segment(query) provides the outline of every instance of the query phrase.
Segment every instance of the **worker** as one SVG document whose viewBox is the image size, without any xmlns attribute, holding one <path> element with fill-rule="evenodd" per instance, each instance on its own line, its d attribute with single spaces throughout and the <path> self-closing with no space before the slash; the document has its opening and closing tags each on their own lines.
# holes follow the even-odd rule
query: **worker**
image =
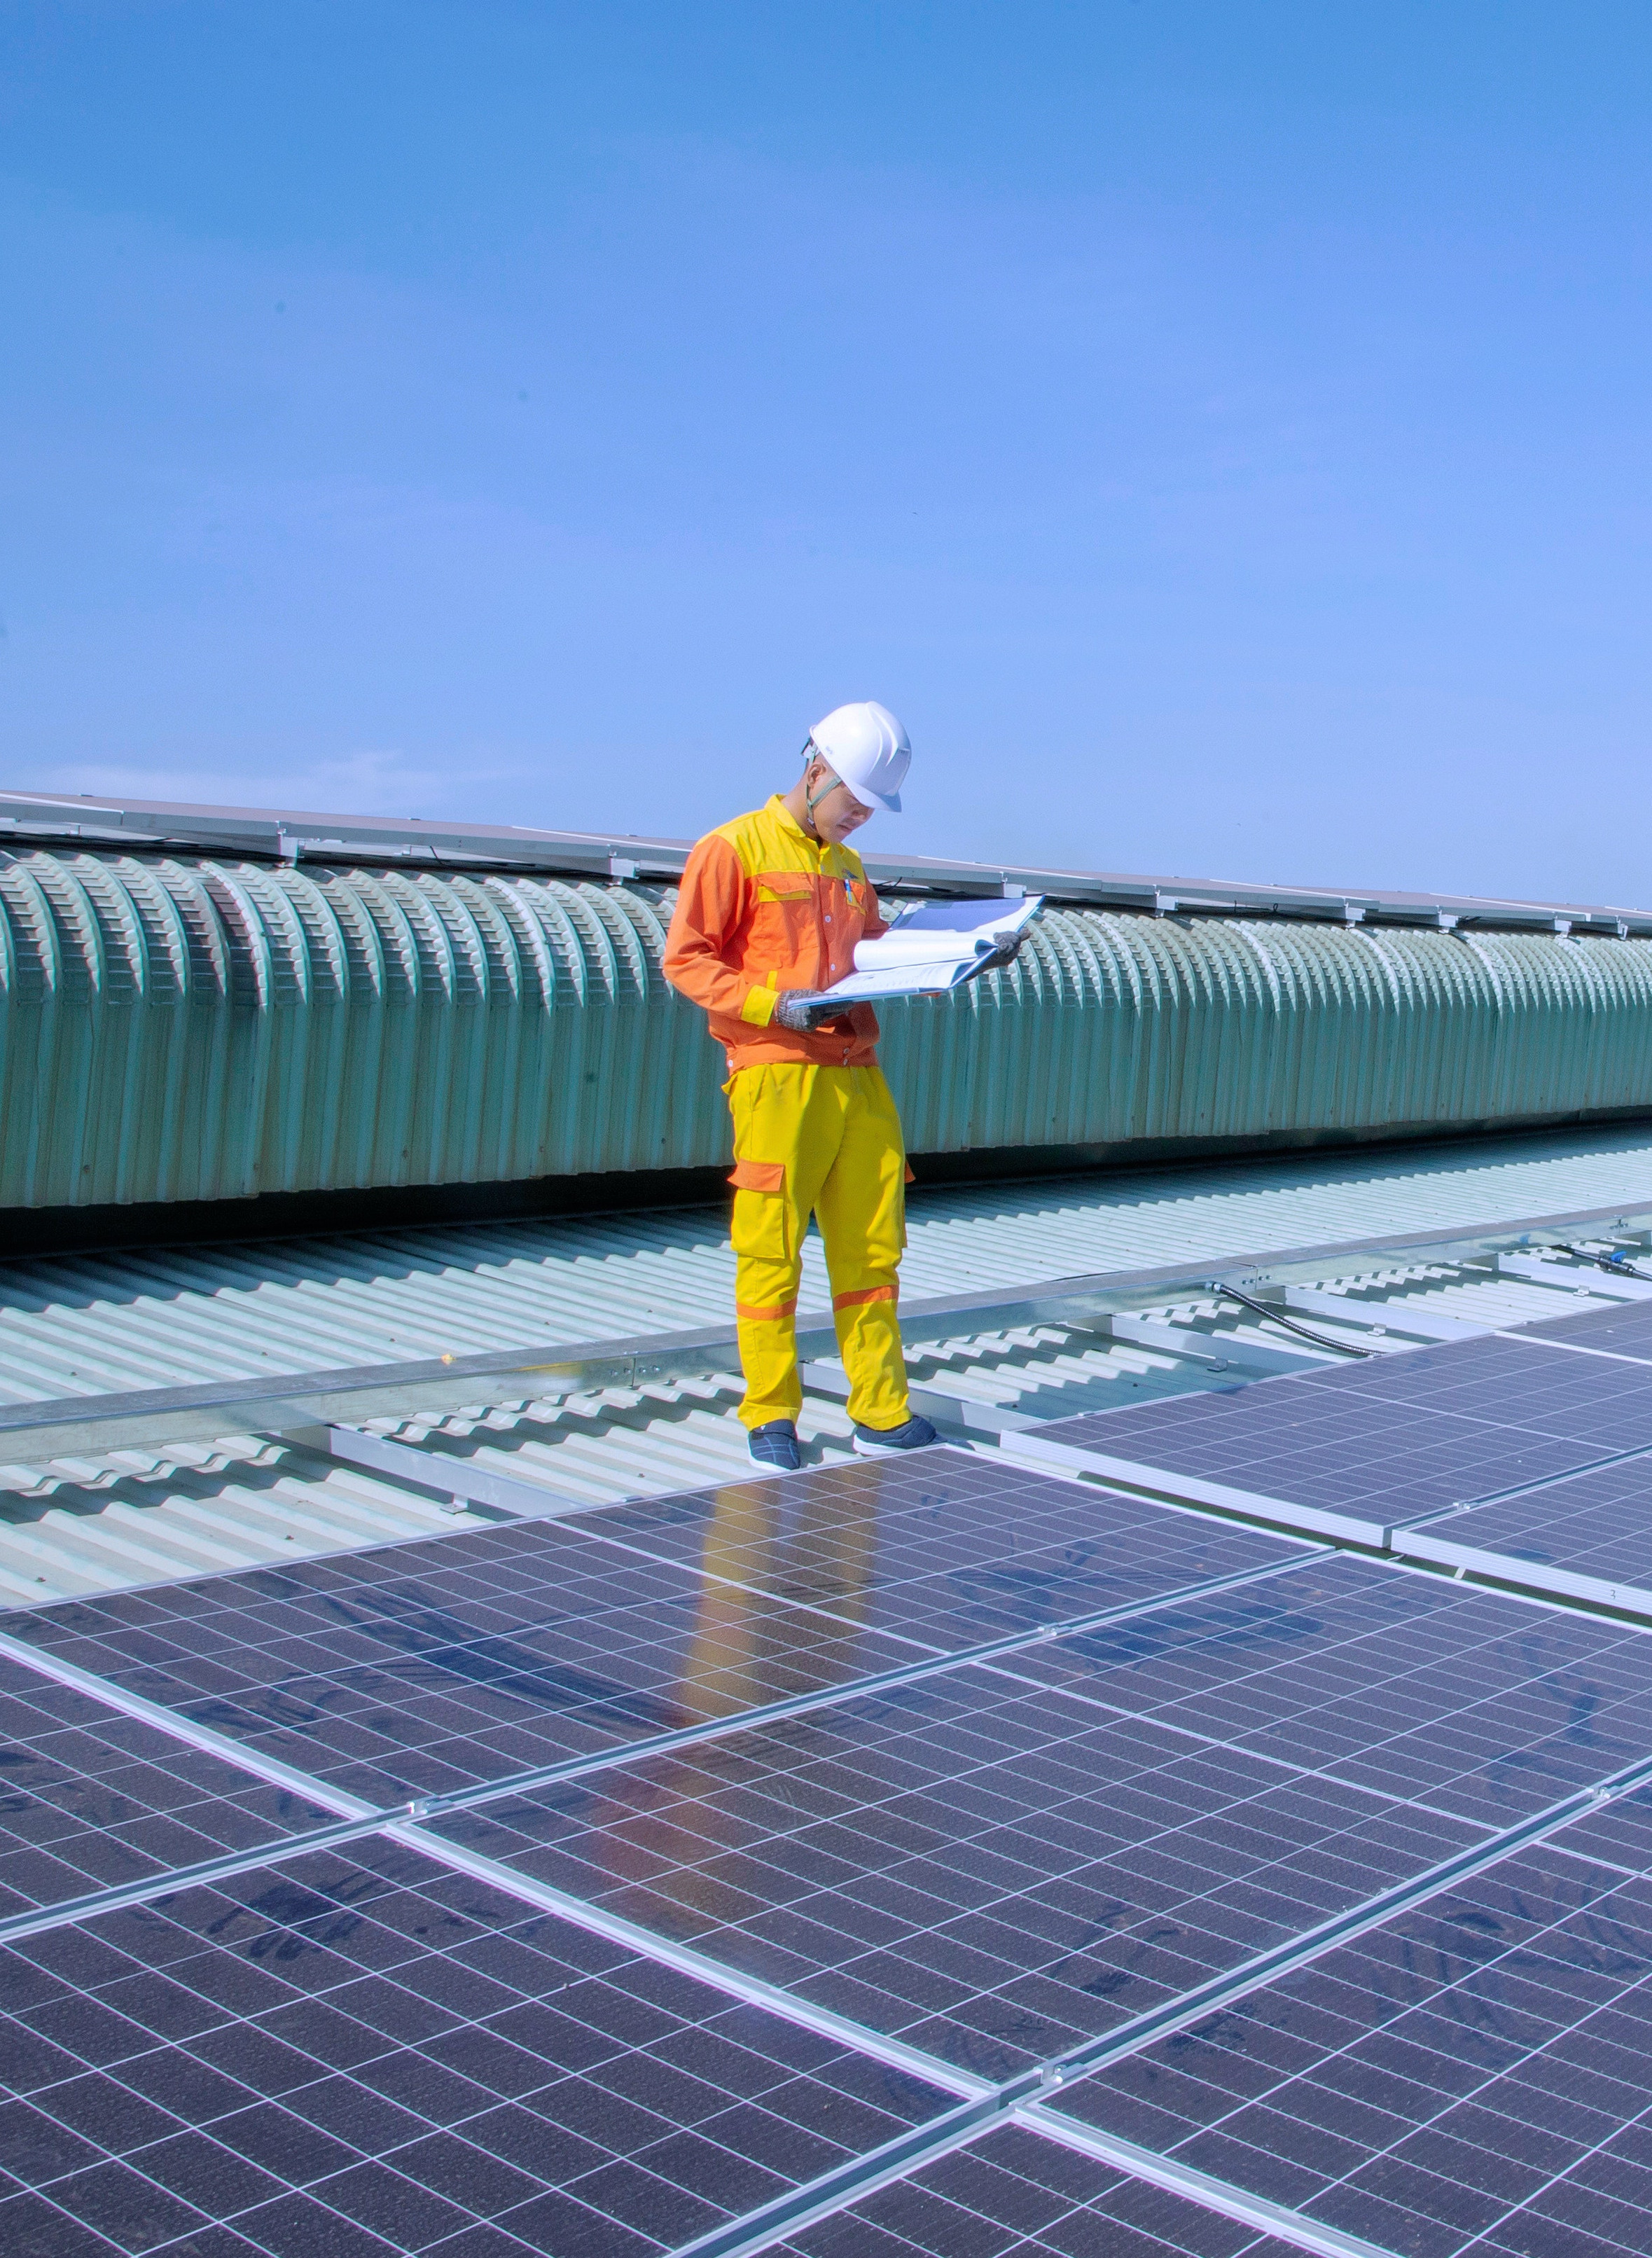
<svg viewBox="0 0 1652 2258">
<path fill-rule="evenodd" d="M 820 992 L 854 970 L 856 942 L 887 930 L 859 856 L 846 842 L 879 808 L 897 813 L 911 754 L 904 728 L 882 704 L 863 700 L 837 707 L 810 732 L 798 783 L 699 840 L 688 858 L 663 959 L 666 978 L 708 1013 L 711 1033 L 727 1050 L 734 1130 L 733 1214 L 737 1333 L 746 1388 L 741 1410 L 753 1460 L 768 1470 L 793 1471 L 801 1462 L 795 1424 L 803 1403 L 794 1334 L 803 1242 L 812 1212 L 821 1230 L 856 1452 L 870 1455 L 917 1450 L 937 1441 L 934 1427 L 911 1411 L 896 1308 L 908 1169 L 898 1113 L 875 1056 L 879 1026 L 870 1005 L 835 1005 Z"/>
</svg>

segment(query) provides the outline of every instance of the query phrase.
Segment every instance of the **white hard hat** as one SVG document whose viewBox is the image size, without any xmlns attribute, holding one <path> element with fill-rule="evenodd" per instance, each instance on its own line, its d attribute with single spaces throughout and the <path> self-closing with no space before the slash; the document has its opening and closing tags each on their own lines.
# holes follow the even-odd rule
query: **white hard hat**
<svg viewBox="0 0 1652 2258">
<path fill-rule="evenodd" d="M 841 782 L 862 802 L 874 803 L 892 813 L 901 813 L 900 786 L 911 764 L 911 749 L 905 730 L 890 709 L 873 700 L 847 703 L 832 711 L 811 730 L 809 745 L 826 760 Z"/>
</svg>

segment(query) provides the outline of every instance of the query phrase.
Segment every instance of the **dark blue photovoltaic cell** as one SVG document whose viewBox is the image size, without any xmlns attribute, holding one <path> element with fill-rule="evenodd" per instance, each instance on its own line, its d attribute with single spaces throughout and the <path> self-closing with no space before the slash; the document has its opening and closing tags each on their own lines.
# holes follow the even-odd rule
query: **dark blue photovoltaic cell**
<svg viewBox="0 0 1652 2258">
<path fill-rule="evenodd" d="M 1566 1852 L 1558 1843 L 1510 1860 L 1202 2023 L 1065 2089 L 1060 2107 L 1075 2118 L 1397 2252 L 1440 2258 L 1467 2253 L 1542 2258 L 1652 2250 L 1652 1883 L 1645 1875 Z"/>
<path fill-rule="evenodd" d="M 776 2247 L 774 2258 L 1301 2258 L 1300 2247 L 1253 2231 L 1186 2199 L 1145 2185 L 1017 2125 L 999 2129 Z"/>
<path fill-rule="evenodd" d="M 234 1766 L 60 1685 L 5 1657 L 0 1657 L 0 1916 L 57 1903 L 259 1844 L 330 1820 L 334 1814 L 318 1804 L 240 1772 Z"/>
<path fill-rule="evenodd" d="M 1652 1644 L 1630 1630 L 1343 1557 L 1266 1583 L 911 1687 L 668 1757 L 638 1757 L 589 1782 L 510 1798 L 436 1825 L 450 1839 L 906 2041 L 993 2077 L 1094 2035 L 1403 1878 L 1642 1753 L 1652 1700 Z"/>
<path fill-rule="evenodd" d="M 1441 1542 L 1509 1556 L 1513 1560 L 1550 1566 L 1613 1583 L 1652 1589 L 1652 1458 L 1650 1454 L 1429 1524 L 1426 1534 Z"/>
<path fill-rule="evenodd" d="M 1294 1556 L 1290 1541 L 942 1450 L 896 1467 L 858 1466 L 721 1487 L 566 1523 L 535 1522 L 183 1586 L 116 1594 L 0 1618 L 14 1636 L 377 1804 L 468 1786 L 904 1665 L 923 1658 Z"/>
<path fill-rule="evenodd" d="M 376 1841 L 342 1855 L 314 1852 L 0 1950 L 0 2065 L 13 2098 L 0 2106 L 9 2178 L 0 2197 L 0 2251 L 80 2258 L 82 2252 L 276 2253 L 279 2258 L 396 2258 L 415 2254 L 626 2257 L 669 2249 L 883 2142 L 950 2105 L 952 2097 L 558 1921 L 403 1847 Z"/>
</svg>

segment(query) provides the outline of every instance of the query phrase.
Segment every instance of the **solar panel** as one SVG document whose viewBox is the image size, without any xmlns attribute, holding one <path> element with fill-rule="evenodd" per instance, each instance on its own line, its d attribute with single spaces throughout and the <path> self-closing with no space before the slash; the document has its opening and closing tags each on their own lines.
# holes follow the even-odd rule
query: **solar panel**
<svg viewBox="0 0 1652 2258">
<path fill-rule="evenodd" d="M 1463 1500 L 1560 1474 L 1615 1451 L 1652 1445 L 1652 1370 L 1608 1359 L 1573 1356 L 1521 1339 L 1482 1338 L 1294 1374 L 1241 1390 L 1192 1396 L 1050 1424 L 1039 1431 L 1039 1439 L 1386 1526 L 1443 1509 Z"/>
<path fill-rule="evenodd" d="M 1514 1417 L 1520 1404 L 1511 1375 L 1507 1418 L 1494 1421 L 1483 1397 L 1477 1416 L 1436 1409 L 1409 1400 L 1389 1401 L 1372 1390 L 1325 1387 L 1295 1375 L 1223 1395 L 1202 1395 L 1051 1424 L 1039 1429 L 1036 1438 L 1388 1526 L 1446 1508 L 1462 1500 L 1561 1474 L 1624 1445 L 1623 1436 L 1652 1443 L 1652 1407 L 1642 1426 L 1605 1410 L 1599 1430 L 1590 1436 L 1585 1414 L 1570 1405 L 1554 1420 L 1578 1431 L 1572 1438 Z M 1534 1395 L 1541 1395 L 1551 1360 L 1533 1353 Z"/>
<path fill-rule="evenodd" d="M 950 2155 L 776 2247 L 775 2258 L 1301 2258 L 1301 2246 L 1250 2231 L 1173 2192 L 1152 2187 L 1017 2126 L 1010 2126 Z"/>
<path fill-rule="evenodd" d="M 899 1665 L 924 1650 L 859 1628 L 844 1617 L 805 1610 L 624 1553 L 588 1537 L 541 1522 L 160 1590 L 122 1594 L 3 1619 L 11 1633 L 325 1781 L 379 1803 L 455 1788 Z"/>
<path fill-rule="evenodd" d="M 1288 1557 L 1288 1544 L 1244 1530 L 948 1449 L 902 1464 L 867 1464 L 764 1487 L 764 1513 L 725 1529 L 716 1541 L 716 1560 L 724 1572 L 795 1602 L 853 1610 L 857 1620 L 949 1651 Z M 609 1509 L 583 1523 L 695 1566 L 710 1556 L 724 1493 L 703 1491 Z"/>
<path fill-rule="evenodd" d="M 1535 1339 L 1549 1339 L 1652 1359 L 1652 1303 L 1641 1301 L 1569 1318 L 1556 1318 L 1521 1329 Z"/>
<path fill-rule="evenodd" d="M 590 1781 L 510 1798 L 437 1824 L 447 1838 L 928 2052 L 994 2077 L 1110 2028 L 1641 1753 L 1645 1744 L 1652 1647 L 1637 1633 L 1344 1557 L 1265 1585 L 1165 1610 L 1139 1624 L 1041 1648 L 1010 1668 L 972 1668 L 812 1716 L 748 1730 L 678 1756 L 637 1756 Z"/>
<path fill-rule="evenodd" d="M 48 1905 L 256 1844 L 328 1821 L 331 1814 L 296 1795 L 241 1773 L 230 1765 L 0 1656 L 0 1916 Z"/>
<path fill-rule="evenodd" d="M 942 1451 L 901 1468 L 848 1468 L 734 1484 L 571 1524 L 542 1521 L 185 1586 L 113 1595 L 3 1618 L 15 1635 L 333 1785 L 379 1803 L 461 1787 L 907 1665 L 915 1658 L 1289 1557 L 1289 1544 L 1252 1532 Z"/>
<path fill-rule="evenodd" d="M 1216 1395 L 1193 1395 L 1049 1423 L 1038 1439 L 1233 1488 L 1386 1527 L 1531 1481 L 1543 1481 L 1616 1451 L 1652 1447 L 1652 1370 L 1603 1357 L 1574 1357 L 1522 1339 L 1464 1341 L 1290 1375 Z"/>
<path fill-rule="evenodd" d="M 391 2258 L 394 2253 L 610 2254 L 670 2248 L 951 2106 L 953 2097 L 566 1924 L 399 1845 L 378 1839 L 344 1855 L 314 1852 L 0 1951 L 8 2168 L 20 2191 L 0 2198 L 0 2247 L 10 2253 L 174 2249 L 223 2258 L 251 2248 L 299 2258 Z"/>
<path fill-rule="evenodd" d="M 1406 1541 L 1425 1556 L 1454 1561 L 1467 1552 L 1507 1557 L 1511 1578 L 1523 1570 L 1560 1570 L 1564 1577 L 1586 1577 L 1613 1589 L 1613 1604 L 1633 1605 L 1635 1594 L 1652 1605 L 1652 1456 L 1633 1459 L 1433 1523 Z"/>
<path fill-rule="evenodd" d="M 1337 1393 L 1344 1400 L 1358 1397 L 1527 1430 L 1578 1442 L 1597 1452 L 1652 1445 L 1652 1369 L 1610 1359 L 1578 1356 L 1523 1337 L 1462 1342 L 1300 1375 L 1307 1388 Z"/>
<path fill-rule="evenodd" d="M 1652 1644 L 1641 1631 L 1577 1611 L 1526 1608 L 1499 1595 L 1430 1575 L 1405 1575 L 1347 1555 L 1274 1583 L 1070 1639 L 1017 1659 L 1017 1671 L 1234 1747 L 1331 1772 L 1337 1777 L 1498 1828 L 1645 1754 L 1652 1739 L 1646 1699 L 1652 1686 Z"/>
<path fill-rule="evenodd" d="M 1567 1853 L 1556 1844 L 1510 1860 L 1202 2023 L 1062 2091 L 1060 2112 L 1300 2210 L 1305 2216 L 1419 2258 L 1450 2258 L 1465 2250 L 1546 2258 L 1652 2250 L 1652 2144 L 1647 2134 L 1648 2023 L 1652 2020 L 1652 1886 L 1641 1874 Z"/>
</svg>

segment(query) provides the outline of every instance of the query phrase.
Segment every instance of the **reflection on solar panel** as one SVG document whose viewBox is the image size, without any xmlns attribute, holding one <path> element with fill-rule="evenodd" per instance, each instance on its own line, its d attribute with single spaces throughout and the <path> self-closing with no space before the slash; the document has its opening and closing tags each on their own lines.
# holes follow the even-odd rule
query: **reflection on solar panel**
<svg viewBox="0 0 1652 2258">
<path fill-rule="evenodd" d="M 478 2240 L 475 2250 L 615 2253 L 670 2247 L 939 2112 L 951 2097 L 608 1944 L 398 1845 L 377 1842 L 348 1857 L 313 1852 L 0 1952 L 5 2074 L 18 2098 L 9 2112 L 9 2161 L 25 2164 L 32 2191 L 0 2201 L 0 2249 L 78 2253 L 77 2220 L 126 2251 L 147 2250 L 227 2219 L 245 2241 L 197 2247 L 344 2258 L 431 2249 L 489 2220 L 517 2241 Z"/>
<path fill-rule="evenodd" d="M 230 1765 L 0 1658 L 0 1916 L 46 1905 L 145 1876 L 162 1874 L 230 1850 L 269 1843 L 326 1821 L 330 1814 L 287 1791 L 239 1773 Z"/>
<path fill-rule="evenodd" d="M 911 1464 L 864 1464 L 791 1482 L 700 1492 L 608 1510 L 583 1524 L 700 1570 L 707 1565 L 779 1598 L 853 1614 L 854 1620 L 948 1651 L 1285 1558 L 1278 1541 L 1216 1522 L 1029 1473 L 1010 1465 L 948 1449 Z M 730 1512 L 736 1495 L 746 1509 Z"/>
<path fill-rule="evenodd" d="M 925 1656 L 1292 1556 L 1282 1542 L 1007 1469 L 988 1470 L 955 1451 L 916 1467 L 834 1469 L 783 1480 L 746 1481 L 573 1524 L 541 1522 L 172 1588 L 118 1594 L 2 1619 L 19 1637 L 375 1803 L 448 1791 L 898 1667 Z"/>
<path fill-rule="evenodd" d="M 878 2031 L 991 2078 L 1067 2048 L 1475 1838 L 1471 1828 L 1247 1757 L 1188 1746 L 1173 1735 L 1097 1722 L 1069 1698 L 973 1674 L 929 1688 L 914 1730 L 874 1715 L 718 1745 L 698 1760 L 653 1759 L 604 1777 L 601 1793 L 523 1798 L 439 1825 L 446 1836 Z"/>
<path fill-rule="evenodd" d="M 446 1837 L 936 2056 L 996 2078 L 1103 2031 L 1438 1860 L 1642 1752 L 1652 1686 L 1652 1647 L 1639 1634 L 1581 1619 L 1522 1614 L 1496 1598 L 1342 1559 L 1268 1585 L 1155 1614 L 1145 1625 L 1051 1648 L 1028 1665 L 965 1670 L 901 1693 L 840 1706 L 823 1717 L 739 1733 L 684 1756 L 629 1759 L 585 1786 L 517 1797 L 440 1823 Z"/>
<path fill-rule="evenodd" d="M 1471 2248 L 1530 2258 L 1652 2249 L 1652 2148 L 1647 2138 L 1647 2027 L 1652 2017 L 1652 1882 L 1554 1847 L 1513 1860 L 1226 2012 L 1063 2092 L 1063 2112 L 1394 2251 L 1444 2258 Z"/>
<path fill-rule="evenodd" d="M 862 1630 L 843 1616 L 799 1609 L 647 1560 L 550 1523 L 498 1528 L 376 1554 L 344 1556 L 189 1587 L 121 1594 L 5 1619 L 14 1635 L 376 1803 L 464 1786 L 910 1661 L 914 1647 Z"/>
</svg>

